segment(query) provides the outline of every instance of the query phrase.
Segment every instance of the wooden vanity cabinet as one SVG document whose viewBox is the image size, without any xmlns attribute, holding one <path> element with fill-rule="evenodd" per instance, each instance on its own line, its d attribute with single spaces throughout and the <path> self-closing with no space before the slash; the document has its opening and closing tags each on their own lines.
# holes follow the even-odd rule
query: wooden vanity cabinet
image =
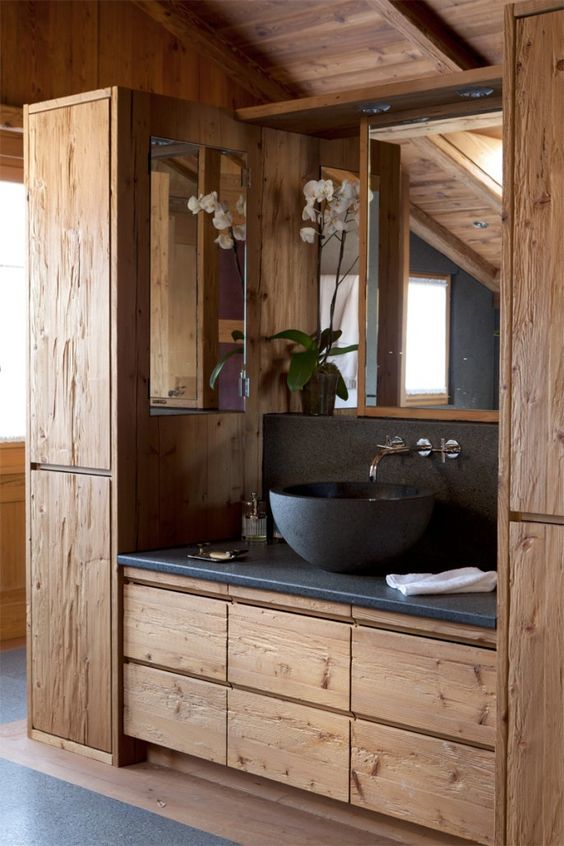
<svg viewBox="0 0 564 846">
<path fill-rule="evenodd" d="M 124 722 L 127 733 L 154 744 L 217 762 L 296 787 L 486 844 L 493 843 L 495 684 L 494 632 L 460 625 L 353 608 L 347 605 L 197 580 L 129 567 L 124 570 Z M 408 631 L 390 631 L 385 626 L 403 626 Z"/>
</svg>

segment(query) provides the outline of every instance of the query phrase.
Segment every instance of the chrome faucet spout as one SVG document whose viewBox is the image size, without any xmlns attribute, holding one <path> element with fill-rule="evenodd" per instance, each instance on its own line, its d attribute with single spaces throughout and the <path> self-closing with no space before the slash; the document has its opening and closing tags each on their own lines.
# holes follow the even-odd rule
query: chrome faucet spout
<svg viewBox="0 0 564 846">
<path fill-rule="evenodd" d="M 402 438 L 398 436 L 391 438 L 387 435 L 385 445 L 378 445 L 378 451 L 374 457 L 370 466 L 369 475 L 370 482 L 376 482 L 378 469 L 381 462 L 385 457 L 392 455 L 400 455 L 409 454 L 411 450 Z"/>
</svg>

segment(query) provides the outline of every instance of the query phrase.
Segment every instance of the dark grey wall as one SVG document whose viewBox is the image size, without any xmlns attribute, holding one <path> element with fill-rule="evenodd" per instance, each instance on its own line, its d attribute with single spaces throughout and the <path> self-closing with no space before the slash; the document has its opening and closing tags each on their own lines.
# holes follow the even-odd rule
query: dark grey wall
<svg viewBox="0 0 564 846">
<path fill-rule="evenodd" d="M 417 273 L 441 273 L 450 274 L 452 278 L 451 297 L 451 317 L 449 383 L 450 406 L 472 409 L 495 409 L 499 407 L 498 384 L 499 340 L 497 335 L 499 311 L 494 308 L 492 292 L 460 268 L 456 264 L 412 233 L 410 239 L 410 271 Z"/>
<path fill-rule="evenodd" d="M 401 435 L 411 446 L 421 437 L 427 437 L 438 447 L 441 438 L 456 438 L 462 446 L 462 457 L 441 463 L 440 457 L 422 458 L 418 454 L 384 458 L 379 469 L 379 481 L 420 485 L 436 491 L 435 512 L 425 536 L 409 554 L 409 567 L 415 571 L 436 571 L 469 565 L 491 569 L 496 567 L 497 458 L 498 428 L 496 424 L 355 418 L 341 416 L 320 418 L 290 415 L 266 415 L 264 419 L 264 498 L 270 488 L 308 481 L 363 481 L 368 479 L 369 467 L 378 445 L 384 443 L 386 435 Z"/>
</svg>

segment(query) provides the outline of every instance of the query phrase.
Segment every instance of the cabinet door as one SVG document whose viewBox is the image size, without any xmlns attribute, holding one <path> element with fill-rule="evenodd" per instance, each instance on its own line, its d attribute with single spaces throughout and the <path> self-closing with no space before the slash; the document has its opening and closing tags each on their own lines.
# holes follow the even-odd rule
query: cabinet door
<svg viewBox="0 0 564 846">
<path fill-rule="evenodd" d="M 495 756 L 493 752 L 356 719 L 352 725 L 351 758 L 351 804 L 486 844 L 493 843 Z"/>
<path fill-rule="evenodd" d="M 350 720 L 346 716 L 235 689 L 228 691 L 228 765 L 252 773 L 343 801 L 348 801 L 349 749 Z"/>
<path fill-rule="evenodd" d="M 494 746 L 496 717 L 495 691 L 496 685 L 496 655 L 493 650 L 374 629 L 360 627 L 353 631 L 352 709 L 357 714 L 461 740 Z"/>
<path fill-rule="evenodd" d="M 504 267 L 504 274 L 512 284 L 511 440 L 512 444 L 510 509 L 517 512 L 564 516 L 564 260 L 564 10 L 518 19 L 515 24 L 513 116 L 514 137 L 506 140 L 513 145 L 514 173 L 508 174 L 507 183 L 513 191 L 512 213 L 514 217 L 511 246 L 506 252 L 510 266 Z"/>
<path fill-rule="evenodd" d="M 110 114 L 109 99 L 99 99 L 70 106 L 30 114 L 27 165 L 29 204 L 30 388 L 30 459 L 37 463 L 108 470 L 110 466 Z"/>
<path fill-rule="evenodd" d="M 46 471 L 33 471 L 31 476 L 31 723 L 33 728 L 95 748 L 110 752 L 111 744 L 110 673 L 110 478 Z"/>
<path fill-rule="evenodd" d="M 350 625 L 264 608 L 234 604 L 229 611 L 229 681 L 235 684 L 348 711 L 350 703 Z"/>
</svg>

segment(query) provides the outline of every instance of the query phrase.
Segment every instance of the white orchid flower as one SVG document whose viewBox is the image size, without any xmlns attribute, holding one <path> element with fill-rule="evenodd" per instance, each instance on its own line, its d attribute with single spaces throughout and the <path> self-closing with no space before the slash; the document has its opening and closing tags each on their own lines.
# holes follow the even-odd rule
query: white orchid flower
<svg viewBox="0 0 564 846">
<path fill-rule="evenodd" d="M 332 198 L 334 193 L 334 188 L 332 180 L 321 180 L 311 180 L 306 183 L 303 189 L 303 192 L 307 202 L 312 203 L 316 201 L 328 200 L 329 202 Z"/>
<path fill-rule="evenodd" d="M 246 241 L 246 224 L 240 224 L 232 227 L 233 235 L 236 240 L 241 241 Z"/>
<path fill-rule="evenodd" d="M 212 220 L 213 226 L 217 229 L 222 230 L 230 228 L 232 226 L 233 220 L 231 213 L 225 210 L 221 206 L 215 209 L 215 214 Z"/>
<path fill-rule="evenodd" d="M 318 213 L 314 207 L 313 204 L 308 201 L 308 202 L 304 208 L 302 214 L 302 220 L 309 220 L 313 222 L 317 222 L 318 217 Z"/>
<path fill-rule="evenodd" d="M 219 208 L 218 200 L 218 196 L 217 191 L 214 191 L 202 197 L 199 200 L 199 202 L 201 209 L 208 213 L 214 212 Z"/>
<path fill-rule="evenodd" d="M 300 230 L 300 235 L 302 242 L 314 244 L 317 232 L 314 228 L 310 227 L 302 227 Z"/>
<path fill-rule="evenodd" d="M 193 214 L 197 214 L 200 210 L 201 206 L 200 205 L 200 200 L 202 196 L 201 194 L 199 198 L 194 195 L 189 198 L 187 203 L 187 207 Z"/>
<path fill-rule="evenodd" d="M 237 201 L 236 206 L 236 210 L 241 217 L 246 217 L 246 198 L 242 195 L 240 195 Z"/>
<path fill-rule="evenodd" d="M 230 234 L 226 233 L 220 233 L 218 237 L 214 241 L 214 243 L 218 243 L 219 247 L 225 250 L 230 249 L 234 247 L 234 241 Z"/>
</svg>

